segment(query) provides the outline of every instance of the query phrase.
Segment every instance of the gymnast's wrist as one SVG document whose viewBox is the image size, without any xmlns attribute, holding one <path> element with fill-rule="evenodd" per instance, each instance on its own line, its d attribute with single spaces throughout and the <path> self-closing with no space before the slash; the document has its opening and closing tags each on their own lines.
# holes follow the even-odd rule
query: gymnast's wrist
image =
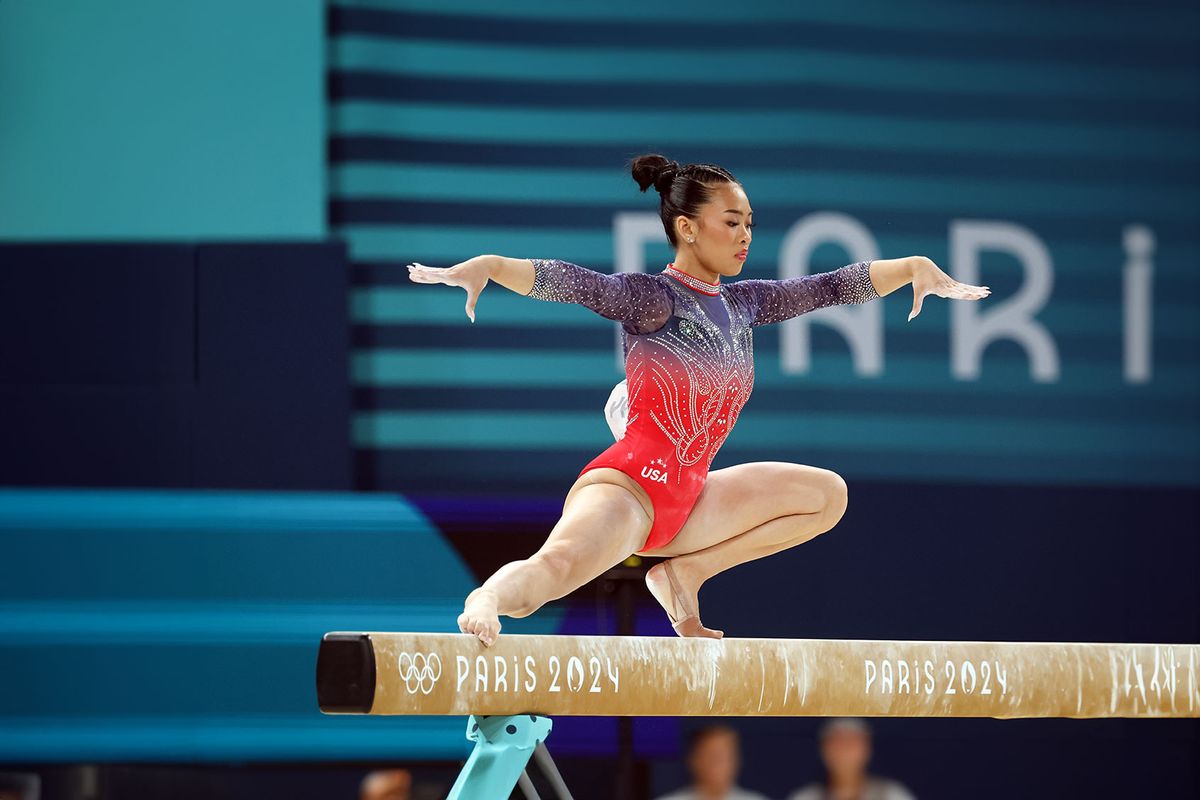
<svg viewBox="0 0 1200 800">
<path fill-rule="evenodd" d="M 935 264 L 929 257 L 916 255 L 908 257 L 907 262 L 907 266 L 909 282 L 921 271 Z"/>
<path fill-rule="evenodd" d="M 491 254 L 485 254 L 473 257 L 464 263 L 482 269 L 489 279 L 494 280 L 500 267 L 501 260 L 498 256 Z"/>
<path fill-rule="evenodd" d="M 487 281 L 494 282 L 506 288 L 523 295 L 530 293 L 534 277 L 534 271 L 525 259 L 508 258 L 492 254 L 485 254 L 473 258 L 463 263 L 473 270 L 478 269 L 486 276 Z"/>
</svg>

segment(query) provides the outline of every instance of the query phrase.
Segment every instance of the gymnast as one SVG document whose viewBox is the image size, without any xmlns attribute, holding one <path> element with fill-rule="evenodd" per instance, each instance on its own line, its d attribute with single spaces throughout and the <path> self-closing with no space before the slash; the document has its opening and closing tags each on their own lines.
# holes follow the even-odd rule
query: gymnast
<svg viewBox="0 0 1200 800">
<path fill-rule="evenodd" d="M 709 471 L 712 461 L 750 396 L 754 380 L 752 329 L 827 306 L 870 301 L 912 283 L 914 299 L 909 321 L 919 313 L 925 296 L 979 301 L 990 289 L 957 282 L 924 256 L 857 262 L 832 271 L 780 280 L 750 279 L 722 282 L 741 273 L 752 238 L 753 212 L 742 184 L 716 164 L 679 164 L 655 153 L 632 159 L 631 174 L 643 193 L 653 186 L 660 195 L 660 215 L 675 258 L 657 273 L 600 273 L 563 260 L 480 255 L 444 269 L 409 263 L 410 280 L 465 288 L 467 316 L 474 322 L 477 299 L 489 280 L 538 300 L 580 304 L 621 325 L 626 377 L 612 392 L 606 412 L 617 441 L 584 466 L 566 495 L 561 516 L 536 554 L 505 564 L 466 597 L 458 628 L 492 645 L 501 630 L 500 616 L 524 617 L 581 586 L 633 554 L 665 558 L 646 572 L 646 584 L 680 636 L 722 637 L 722 631 L 705 627 L 699 618 L 698 591 L 707 579 L 736 565 L 794 547 L 834 527 L 847 509 L 847 484 L 839 474 L 819 467 L 775 461 L 747 463 Z"/>
</svg>

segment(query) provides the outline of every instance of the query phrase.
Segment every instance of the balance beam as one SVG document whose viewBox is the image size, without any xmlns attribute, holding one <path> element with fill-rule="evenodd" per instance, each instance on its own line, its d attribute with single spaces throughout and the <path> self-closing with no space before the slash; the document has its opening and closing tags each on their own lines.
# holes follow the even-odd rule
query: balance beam
<svg viewBox="0 0 1200 800">
<path fill-rule="evenodd" d="M 317 689 L 319 709 L 326 714 L 435 715 L 792 716 L 994 717 L 1003 718 L 1200 717 L 1200 645 L 1036 642 L 920 641 L 574 636 L 502 634 L 490 648 L 469 634 L 358 632 L 328 632 L 321 641 L 317 661 Z"/>
</svg>

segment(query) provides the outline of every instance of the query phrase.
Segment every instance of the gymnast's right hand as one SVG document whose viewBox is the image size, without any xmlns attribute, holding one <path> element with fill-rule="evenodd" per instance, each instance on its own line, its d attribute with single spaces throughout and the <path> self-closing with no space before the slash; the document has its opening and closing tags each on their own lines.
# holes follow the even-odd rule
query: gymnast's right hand
<svg viewBox="0 0 1200 800">
<path fill-rule="evenodd" d="M 490 265 L 486 256 L 478 256 L 446 268 L 431 267 L 415 262 L 408 265 L 410 279 L 419 283 L 441 283 L 464 288 L 468 294 L 465 310 L 472 323 L 475 321 L 475 307 L 478 297 L 490 278 Z"/>
</svg>

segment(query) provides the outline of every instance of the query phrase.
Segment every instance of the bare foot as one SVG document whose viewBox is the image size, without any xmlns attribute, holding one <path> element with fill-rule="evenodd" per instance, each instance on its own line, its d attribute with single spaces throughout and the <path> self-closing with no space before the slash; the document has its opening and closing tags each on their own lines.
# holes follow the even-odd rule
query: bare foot
<svg viewBox="0 0 1200 800">
<path fill-rule="evenodd" d="M 723 638 L 723 631 L 707 628 L 700 621 L 698 611 L 698 589 L 701 582 L 689 573 L 685 564 L 681 564 L 679 558 L 672 558 L 655 565 L 648 570 L 645 577 L 647 587 L 666 612 L 677 635 L 688 637 Z"/>
<path fill-rule="evenodd" d="M 464 610 L 459 616 L 457 621 L 461 632 L 474 634 L 487 646 L 492 645 L 498 636 L 501 626 L 497 611 L 497 602 L 493 593 L 480 587 L 469 594 L 464 604 Z"/>
</svg>

